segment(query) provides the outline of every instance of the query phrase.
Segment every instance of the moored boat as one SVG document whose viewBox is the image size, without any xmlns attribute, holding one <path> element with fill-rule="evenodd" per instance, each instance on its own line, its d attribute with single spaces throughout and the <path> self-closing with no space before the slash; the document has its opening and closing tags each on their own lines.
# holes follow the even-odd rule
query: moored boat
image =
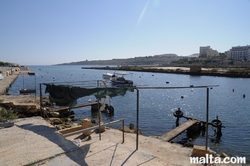
<svg viewBox="0 0 250 166">
<path fill-rule="evenodd" d="M 117 86 L 133 86 L 133 82 L 132 80 L 128 80 L 124 78 L 124 75 L 130 74 L 132 73 L 122 72 L 116 72 L 115 75 L 110 78 L 112 85 Z"/>
<path fill-rule="evenodd" d="M 103 77 L 102 75 L 103 79 L 109 79 L 113 76 L 116 76 L 114 74 L 110 73 L 103 73 Z"/>
</svg>

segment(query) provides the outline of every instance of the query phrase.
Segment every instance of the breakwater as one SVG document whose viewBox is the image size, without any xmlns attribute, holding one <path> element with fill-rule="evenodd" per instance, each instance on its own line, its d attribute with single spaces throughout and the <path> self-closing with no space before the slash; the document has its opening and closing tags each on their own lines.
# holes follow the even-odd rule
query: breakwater
<svg viewBox="0 0 250 166">
<path fill-rule="evenodd" d="M 87 69 L 106 70 L 117 70 L 143 72 L 163 73 L 184 74 L 188 75 L 201 76 L 212 76 L 223 77 L 242 78 L 250 78 L 250 71 L 246 71 L 238 69 L 235 70 L 227 69 L 220 71 L 220 70 L 215 68 L 211 69 L 212 68 L 206 69 L 202 69 L 201 72 L 190 72 L 190 70 L 185 67 L 142 67 L 124 66 L 126 67 L 110 67 L 106 66 L 108 67 L 82 67 L 82 69 Z"/>
</svg>

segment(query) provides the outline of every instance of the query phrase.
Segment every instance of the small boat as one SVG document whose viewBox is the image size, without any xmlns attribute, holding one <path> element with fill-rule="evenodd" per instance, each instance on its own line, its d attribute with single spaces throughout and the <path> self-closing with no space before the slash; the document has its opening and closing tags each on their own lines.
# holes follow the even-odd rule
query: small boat
<svg viewBox="0 0 250 166">
<path fill-rule="evenodd" d="M 123 75 L 126 75 L 131 73 L 122 72 L 118 73 L 117 71 L 115 74 L 115 75 L 110 78 L 110 79 L 112 83 L 112 85 L 117 86 L 133 86 L 133 82 L 134 81 L 130 80 L 125 79 Z M 121 75 L 123 76 L 118 76 Z"/>
<path fill-rule="evenodd" d="M 103 73 L 103 77 L 102 75 L 103 79 L 109 79 L 114 76 L 116 76 L 114 74 L 110 73 Z"/>
<path fill-rule="evenodd" d="M 21 89 L 19 90 L 20 94 L 31 93 L 35 93 L 36 91 L 36 89 Z"/>
</svg>

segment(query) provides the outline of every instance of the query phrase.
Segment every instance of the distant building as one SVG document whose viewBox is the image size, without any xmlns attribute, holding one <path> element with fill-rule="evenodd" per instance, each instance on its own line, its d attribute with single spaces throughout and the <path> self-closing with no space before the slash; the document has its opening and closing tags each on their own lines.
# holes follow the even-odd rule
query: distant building
<svg viewBox="0 0 250 166">
<path fill-rule="evenodd" d="M 217 50 L 214 50 L 209 47 L 211 46 L 207 46 L 205 47 L 200 47 L 200 55 L 202 56 L 206 55 L 204 56 L 210 57 L 219 56 L 219 54 Z"/>
<path fill-rule="evenodd" d="M 226 53 L 228 59 L 235 60 L 250 60 L 250 45 L 246 45 L 248 46 L 239 46 L 233 47 L 228 51 Z"/>
</svg>

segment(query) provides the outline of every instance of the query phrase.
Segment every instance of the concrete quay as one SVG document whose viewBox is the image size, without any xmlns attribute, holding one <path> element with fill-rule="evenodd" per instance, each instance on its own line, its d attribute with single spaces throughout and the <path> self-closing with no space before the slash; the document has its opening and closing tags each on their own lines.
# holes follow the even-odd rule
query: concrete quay
<svg viewBox="0 0 250 166">
<path fill-rule="evenodd" d="M 9 89 L 16 79 L 17 79 L 18 75 L 32 73 L 32 71 L 31 71 L 26 67 L 19 68 L 17 67 L 9 68 L 11 67 L 0 67 L 1 74 L 3 75 L 4 79 L 0 80 L 0 95 L 3 95 L 7 93 Z"/>
</svg>

